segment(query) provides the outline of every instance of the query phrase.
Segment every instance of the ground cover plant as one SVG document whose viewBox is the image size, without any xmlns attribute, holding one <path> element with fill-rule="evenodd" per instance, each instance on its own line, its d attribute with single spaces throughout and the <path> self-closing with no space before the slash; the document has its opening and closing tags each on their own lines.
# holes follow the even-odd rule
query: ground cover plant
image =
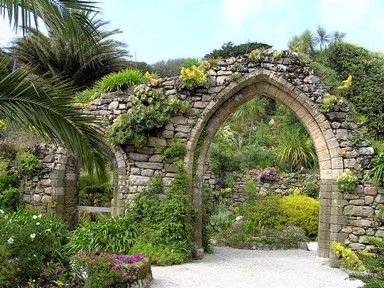
<svg viewBox="0 0 384 288">
<path fill-rule="evenodd" d="M 222 205 L 217 209 L 213 208 L 209 219 L 208 228 L 211 237 L 219 243 L 234 247 L 243 248 L 249 248 L 256 244 L 260 244 L 275 245 L 269 247 L 282 248 L 297 248 L 299 243 L 309 241 L 307 240 L 316 238 L 318 226 L 319 201 L 302 194 L 299 189 L 294 190 L 290 195 L 283 196 L 277 195 L 257 196 L 257 191 L 251 190 L 248 190 L 248 196 L 246 200 L 239 209 L 230 211 L 228 208 Z"/>
</svg>

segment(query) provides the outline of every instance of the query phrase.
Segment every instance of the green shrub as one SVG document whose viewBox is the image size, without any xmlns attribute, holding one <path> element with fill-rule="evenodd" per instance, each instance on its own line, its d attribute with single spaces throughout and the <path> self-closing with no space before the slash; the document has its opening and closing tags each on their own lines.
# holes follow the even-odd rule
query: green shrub
<svg viewBox="0 0 384 288">
<path fill-rule="evenodd" d="M 248 233 L 255 234 L 260 231 L 265 230 L 281 230 L 286 222 L 285 216 L 281 208 L 280 201 L 280 196 L 271 195 L 273 196 L 270 196 L 258 199 L 253 205 L 246 205 L 243 211 L 244 220 L 243 221 L 243 225 L 244 230 Z"/>
<path fill-rule="evenodd" d="M 14 144 L 6 142 L 1 142 L 0 145 L 0 160 L 11 160 L 15 159 L 17 153 L 17 149 Z"/>
<path fill-rule="evenodd" d="M 95 88 L 91 88 L 82 91 L 75 94 L 73 101 L 75 104 L 75 105 L 77 104 L 82 105 L 80 104 L 85 104 L 89 103 L 99 97 L 102 94 Z"/>
<path fill-rule="evenodd" d="M 27 176 L 31 176 L 37 170 L 42 167 L 42 162 L 33 154 L 29 152 L 25 152 L 23 153 L 17 157 L 17 161 L 16 170 L 20 175 Z"/>
<path fill-rule="evenodd" d="M 98 222 L 86 222 L 78 226 L 71 237 L 68 247 L 73 254 L 78 253 L 82 251 L 89 252 L 93 249 L 98 253 L 105 252 L 111 252 L 125 255 L 130 253 L 130 249 L 133 245 L 137 236 L 137 232 L 132 224 L 125 218 L 120 218 L 108 217 L 99 217 Z"/>
<path fill-rule="evenodd" d="M 6 213 L 0 214 L 0 246 L 4 246 L 7 251 L 7 261 L 15 268 L 13 278 L 6 280 L 12 283 L 10 287 L 24 287 L 30 280 L 38 280 L 40 277 L 40 273 L 46 269 L 47 265 L 52 259 L 63 263 L 67 261 L 66 255 L 62 245 L 67 241 L 68 232 L 63 222 L 51 216 L 47 216 L 37 215 L 30 211 L 19 211 L 14 213 Z M 7 278 L 7 271 L 3 271 L 6 275 L 0 275 L 0 278 Z"/>
<path fill-rule="evenodd" d="M 176 175 L 170 188 L 165 191 L 165 197 L 159 198 L 159 190 L 155 195 L 155 191 L 144 191 L 137 197 L 134 200 L 128 214 L 128 218 L 140 228 L 140 234 L 132 249 L 133 253 L 137 252 L 141 249 L 149 250 L 153 256 L 147 255 L 154 264 L 178 264 L 184 262 L 191 257 L 193 248 L 191 240 L 192 227 L 191 224 L 191 209 L 189 201 L 189 181 L 185 171 L 180 170 Z M 152 190 L 156 187 L 160 188 L 160 183 L 149 189 Z M 167 254 L 160 253 L 166 247 L 167 249 L 163 252 Z"/>
<path fill-rule="evenodd" d="M 186 146 L 178 139 L 174 139 L 170 144 L 170 145 L 163 147 L 159 148 L 159 152 L 161 153 L 163 161 L 164 160 L 166 160 L 172 162 L 170 163 L 174 163 L 178 161 L 183 160 L 187 152 Z"/>
<path fill-rule="evenodd" d="M 272 58 L 276 61 L 280 60 L 282 57 L 282 51 L 275 50 L 272 55 Z"/>
<path fill-rule="evenodd" d="M 237 72 L 236 72 L 232 74 L 231 75 L 231 80 L 233 81 L 237 81 L 239 78 L 240 80 L 241 74 Z"/>
<path fill-rule="evenodd" d="M 10 255 L 7 249 L 2 245 L 0 245 L 0 281 L 1 285 L 5 285 L 2 287 L 12 287 L 12 285 L 16 285 L 15 284 L 14 280 L 16 275 L 19 271 L 17 271 L 17 267 L 15 267 L 14 263 L 11 259 Z M 0 217 L 2 217 L 1 214 Z"/>
<path fill-rule="evenodd" d="M 337 178 L 338 189 L 342 192 L 353 192 L 356 188 L 358 183 L 358 179 L 356 175 L 351 171 L 347 171 L 349 172 L 344 172 L 340 174 Z"/>
<path fill-rule="evenodd" d="M 93 175 L 87 174 L 81 175 L 79 179 L 79 191 L 80 205 L 91 206 L 110 206 L 110 202 L 112 198 L 113 185 L 112 182 L 112 176 L 110 172 L 109 172 L 101 176 L 96 173 L 92 174 Z"/>
<path fill-rule="evenodd" d="M 0 209 L 3 209 L 9 211 L 15 211 L 20 207 L 21 203 L 21 194 L 19 188 L 13 187 L 11 187 L 5 190 L 1 191 L 0 192 Z"/>
<path fill-rule="evenodd" d="M 244 203 L 251 205 L 256 202 L 256 201 L 258 198 L 258 189 L 259 181 L 253 177 L 251 178 L 246 180 L 242 188 L 242 192 L 243 192 L 245 196 Z"/>
<path fill-rule="evenodd" d="M 256 49 L 252 51 L 251 52 L 249 55 L 249 59 L 252 61 L 257 62 L 261 60 L 262 50 L 258 49 Z"/>
<path fill-rule="evenodd" d="M 9 172 L 5 172 L 0 174 L 0 194 L 5 190 L 9 189 L 9 188 L 17 186 L 18 182 L 17 177 L 16 175 Z"/>
<path fill-rule="evenodd" d="M 304 184 L 302 191 L 303 194 L 315 199 L 318 199 L 319 195 L 319 186 L 317 180 L 313 180 L 309 181 L 305 181 Z"/>
<path fill-rule="evenodd" d="M 181 66 L 183 68 L 193 68 L 191 67 L 195 66 L 197 67 L 199 64 L 199 60 L 196 58 L 188 58 L 186 59 L 185 59 Z"/>
<path fill-rule="evenodd" d="M 323 101 L 321 111 L 326 113 L 331 111 L 341 100 L 340 100 L 334 95 L 328 94 L 330 93 L 325 93 L 323 97 Z"/>
<path fill-rule="evenodd" d="M 132 108 L 128 113 L 118 116 L 112 125 L 108 127 L 107 131 L 110 143 L 114 145 L 121 144 L 123 145 L 132 140 L 138 146 L 142 146 L 146 144 L 149 133 L 155 130 L 163 127 L 169 123 L 171 116 L 177 113 L 180 109 L 181 101 L 174 97 L 165 97 L 161 90 L 155 90 L 148 88 L 143 89 L 139 88 L 135 89 L 135 94 L 130 96 L 129 100 L 132 104 Z"/>
<path fill-rule="evenodd" d="M 233 223 L 233 219 L 231 216 L 231 212 L 227 211 L 225 207 L 219 207 L 218 212 L 210 216 L 209 221 L 209 225 L 211 229 L 215 232 L 219 232 L 224 230 L 230 228 Z"/>
<path fill-rule="evenodd" d="M 125 217 L 119 218 L 102 218 L 97 222 L 87 222 L 80 225 L 74 232 L 68 245 L 71 252 L 76 253 L 82 251 L 108 252 L 128 255 L 138 253 L 144 253 L 153 263 L 161 265 L 177 264 L 182 263 L 191 257 L 193 249 L 191 238 L 192 233 L 191 218 L 191 210 L 189 200 L 189 181 L 186 173 L 182 170 L 177 173 L 171 186 L 162 196 L 162 181 L 160 177 L 153 177 L 149 184 L 131 203 Z"/>
<path fill-rule="evenodd" d="M 339 43 L 332 46 L 329 52 L 328 62 L 330 67 L 334 69 L 341 79 L 345 79 L 351 74 L 353 78 L 353 83 L 344 96 L 348 100 L 354 104 L 356 111 L 360 114 L 367 116 L 367 123 L 368 131 L 372 132 L 377 138 L 383 138 L 384 134 L 384 107 L 382 104 L 384 100 L 384 87 L 380 84 L 384 82 L 384 58 L 382 54 L 371 52 L 363 48 L 347 43 Z"/>
<path fill-rule="evenodd" d="M 229 43 L 224 43 L 221 48 L 222 49 L 216 49 L 211 52 L 212 53 L 206 54 L 204 58 L 224 58 L 246 54 L 256 49 L 268 49 L 273 47 L 267 44 L 256 42 L 248 42 L 243 44 L 237 45 L 235 45 L 231 42 L 227 42 Z"/>
<path fill-rule="evenodd" d="M 139 84 L 143 83 L 145 79 L 142 73 L 138 70 L 132 69 L 132 70 L 128 69 L 117 72 L 112 73 L 105 76 L 100 80 L 96 83 L 95 87 L 98 91 L 103 92 L 107 92 L 120 91 Z"/>
<path fill-rule="evenodd" d="M 293 126 L 282 129 L 279 135 L 279 144 L 276 150 L 276 156 L 278 161 L 283 168 L 288 167 L 288 170 L 297 170 L 302 167 L 307 168 L 311 168 L 315 166 L 317 162 L 317 157 L 313 143 L 305 129 L 300 125 L 293 125 Z"/>
<path fill-rule="evenodd" d="M 280 200 L 280 203 L 286 223 L 295 226 L 302 228 L 306 233 L 307 236 L 314 238 L 317 236 L 319 217 L 319 201 L 304 195 L 295 193 L 290 195 L 282 197 Z"/>
<path fill-rule="evenodd" d="M 384 239 L 380 237 L 367 237 L 369 244 L 374 245 L 376 249 L 376 253 L 359 253 L 359 256 L 362 262 L 362 265 L 371 273 L 368 275 L 355 277 L 361 279 L 365 283 L 364 288 L 380 288 L 384 287 Z"/>
<path fill-rule="evenodd" d="M 379 152 L 381 153 L 377 154 L 375 158 L 373 163 L 373 167 L 370 172 L 370 176 L 373 180 L 376 185 L 380 185 L 381 186 L 383 185 L 384 177 L 384 152 Z"/>
</svg>

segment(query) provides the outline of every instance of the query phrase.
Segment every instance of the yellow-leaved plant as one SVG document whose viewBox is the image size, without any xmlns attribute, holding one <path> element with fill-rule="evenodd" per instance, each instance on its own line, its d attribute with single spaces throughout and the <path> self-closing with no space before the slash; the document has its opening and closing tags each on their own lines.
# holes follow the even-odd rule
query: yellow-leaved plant
<svg viewBox="0 0 384 288">
<path fill-rule="evenodd" d="M 210 66 L 209 62 L 205 61 L 203 61 L 200 65 L 196 66 L 197 65 L 194 65 L 190 67 L 182 67 L 181 69 L 181 73 L 180 77 L 181 83 L 182 88 L 186 89 L 191 90 L 202 87 L 206 87 L 207 83 L 208 83 L 207 72 L 210 67 Z"/>
<path fill-rule="evenodd" d="M 340 259 L 340 265 L 345 268 L 351 270 L 355 271 L 364 272 L 367 270 L 360 259 L 358 257 L 356 253 L 349 248 L 344 247 L 343 245 L 336 241 L 333 241 L 331 245 L 332 250 L 336 256 Z"/>
</svg>

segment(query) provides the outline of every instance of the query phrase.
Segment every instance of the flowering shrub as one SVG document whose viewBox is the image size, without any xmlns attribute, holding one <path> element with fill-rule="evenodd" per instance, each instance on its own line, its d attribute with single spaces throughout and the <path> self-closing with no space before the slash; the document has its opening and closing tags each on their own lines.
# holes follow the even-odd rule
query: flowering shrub
<svg viewBox="0 0 384 288">
<path fill-rule="evenodd" d="M 96 253 L 94 249 L 89 255 L 83 252 L 79 253 L 75 256 L 75 264 L 78 270 L 83 271 L 82 275 L 86 277 L 86 287 L 126 287 L 128 283 L 133 283 L 140 276 L 137 274 L 146 274 L 150 271 L 141 271 L 138 273 L 138 265 L 132 265 L 144 259 L 144 254 L 139 254 L 132 256 L 123 256 L 112 253 Z M 150 269 L 149 265 L 144 265 L 144 269 L 146 270 Z"/>
<path fill-rule="evenodd" d="M 337 178 L 338 189 L 342 192 L 353 192 L 356 188 L 358 183 L 358 179 L 356 175 L 351 171 L 347 171 L 349 172 L 344 172 L 340 174 Z"/>
<path fill-rule="evenodd" d="M 277 171 L 276 169 L 272 167 L 273 168 L 266 168 L 262 170 L 255 170 L 253 174 L 256 179 L 262 181 L 274 181 L 278 180 L 278 176 Z"/>
<path fill-rule="evenodd" d="M 11 279 L 6 275 L 0 274 L 0 280 L 3 276 L 9 282 L 11 287 L 25 286 L 28 282 L 32 280 L 44 282 L 40 277 L 40 273 L 44 271 L 53 263 L 49 264 L 53 258 L 57 263 L 66 261 L 63 246 L 67 238 L 68 232 L 64 224 L 59 220 L 53 217 L 39 215 L 29 211 L 20 211 L 13 213 L 6 213 L 0 210 L 0 246 L 4 246 L 7 252 L 6 259 L 1 259 L 8 265 L 13 265 L 15 273 Z M 0 273 L 5 272 L 0 269 Z"/>
</svg>

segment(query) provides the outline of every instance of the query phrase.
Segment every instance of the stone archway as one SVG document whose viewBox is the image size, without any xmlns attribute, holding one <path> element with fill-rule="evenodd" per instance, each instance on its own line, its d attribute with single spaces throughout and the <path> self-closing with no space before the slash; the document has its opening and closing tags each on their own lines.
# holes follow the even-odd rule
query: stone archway
<svg viewBox="0 0 384 288">
<path fill-rule="evenodd" d="M 357 127 L 346 102 L 327 111 L 322 110 L 324 95 L 327 89 L 310 67 L 295 54 L 288 51 L 279 52 L 270 49 L 261 52 L 255 60 L 249 55 L 242 55 L 222 60 L 207 71 L 208 86 L 190 91 L 181 88 L 179 77 L 159 79 L 155 88 L 149 83 L 141 86 L 151 89 L 160 89 L 166 97 L 175 97 L 181 100 L 186 100 L 193 106 L 188 113 L 175 115 L 165 127 L 151 131 L 146 147 L 137 147 L 129 143 L 110 149 L 114 165 L 114 180 L 115 192 L 112 203 L 112 215 L 123 214 L 125 205 L 143 189 L 154 174 L 162 177 L 164 186 L 169 186 L 176 174 L 177 168 L 164 160 L 158 147 L 170 145 L 175 137 L 186 145 L 188 151 L 184 161 L 184 167 L 191 179 L 191 199 L 197 212 L 195 231 L 195 247 L 201 252 L 202 207 L 201 190 L 203 179 L 205 159 L 210 143 L 218 128 L 228 116 L 240 105 L 255 96 L 262 95 L 272 98 L 286 106 L 294 112 L 307 129 L 314 143 L 319 161 L 321 184 L 320 190 L 319 256 L 323 258 L 331 258 L 330 245 L 333 240 L 341 242 L 346 238 L 350 241 L 347 245 L 353 249 L 367 247 L 364 236 L 369 235 L 384 236 L 384 223 L 376 220 L 374 215 L 384 203 L 384 199 L 370 183 L 364 179 L 364 174 L 369 171 L 373 150 L 365 140 L 358 145 L 352 145 L 349 137 Z M 134 94 L 133 88 L 127 91 L 103 94 L 84 109 L 84 113 L 93 115 L 102 121 L 103 131 L 120 115 L 129 112 L 132 106 L 127 99 Z M 355 192 L 340 193 L 335 181 L 339 173 L 353 169 L 358 177 L 358 186 Z M 60 165 L 61 171 L 52 183 L 62 183 L 61 177 L 65 177 Z M 64 187 L 59 185 L 56 194 L 59 198 L 64 196 Z"/>
<path fill-rule="evenodd" d="M 218 129 L 230 114 L 236 110 L 239 106 L 256 96 L 267 96 L 283 104 L 295 113 L 298 118 L 307 129 L 315 145 L 320 167 L 320 201 L 319 244 L 318 257 L 330 258 L 330 244 L 332 240 L 341 241 L 345 237 L 340 233 L 343 219 L 341 206 L 337 201 L 342 198 L 335 185 L 335 179 L 343 170 L 343 160 L 339 155 L 339 145 L 330 125 L 324 115 L 320 113 L 318 107 L 310 104 L 306 96 L 292 85 L 272 72 L 264 69 L 258 69 L 225 89 L 217 96 L 217 100 L 209 103 L 195 126 L 188 143 L 190 153 L 186 160 L 186 168 L 192 177 L 193 202 L 198 211 L 195 225 L 195 242 L 198 249 L 202 247 L 202 197 L 201 193 L 204 180 L 204 172 L 207 154 L 212 140 Z M 198 158 L 195 156 L 198 149 Z"/>
</svg>

